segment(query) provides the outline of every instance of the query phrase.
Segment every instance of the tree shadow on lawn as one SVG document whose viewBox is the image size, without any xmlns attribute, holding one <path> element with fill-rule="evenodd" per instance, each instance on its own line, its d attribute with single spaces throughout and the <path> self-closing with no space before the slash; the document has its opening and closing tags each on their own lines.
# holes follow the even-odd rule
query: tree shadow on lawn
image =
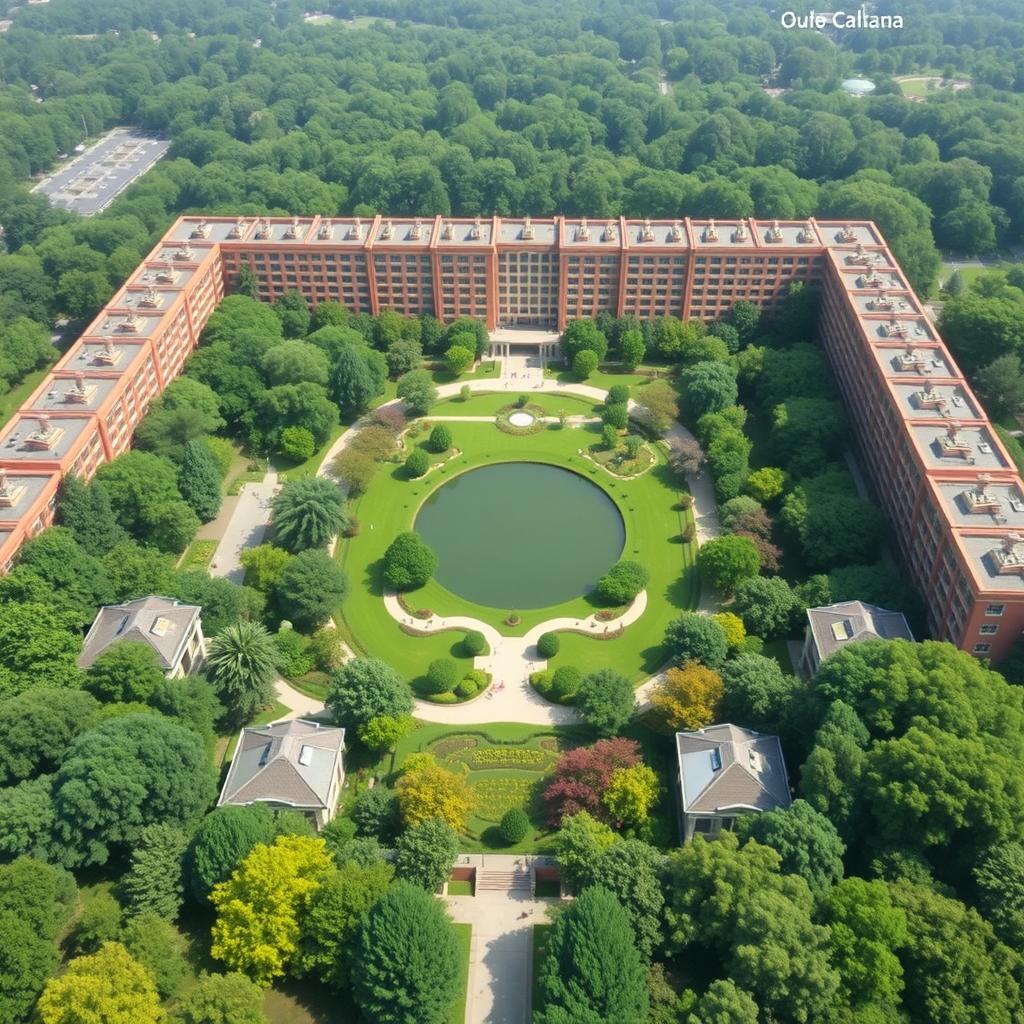
<svg viewBox="0 0 1024 1024">
<path fill-rule="evenodd" d="M 380 558 L 373 562 L 368 564 L 364 578 L 364 585 L 372 596 L 382 598 L 384 594 L 384 559 Z"/>
</svg>

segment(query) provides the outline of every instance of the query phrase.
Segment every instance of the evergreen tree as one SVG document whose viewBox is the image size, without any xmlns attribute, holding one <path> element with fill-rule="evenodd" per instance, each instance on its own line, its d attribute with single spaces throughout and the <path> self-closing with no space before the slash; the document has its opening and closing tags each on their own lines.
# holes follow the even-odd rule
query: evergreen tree
<svg viewBox="0 0 1024 1024">
<path fill-rule="evenodd" d="M 181 905 L 183 893 L 182 876 L 182 860 L 187 842 L 184 831 L 170 824 L 156 823 L 145 828 L 140 835 L 138 845 L 132 850 L 132 867 L 122 880 L 123 891 L 129 912 L 136 914 L 152 912 L 168 920 L 175 920 Z"/>
<path fill-rule="evenodd" d="M 184 458 L 178 472 L 178 486 L 183 498 L 203 523 L 214 519 L 219 511 L 222 499 L 220 470 L 211 449 L 200 439 L 194 439 L 186 442 Z"/>
<path fill-rule="evenodd" d="M 441 904 L 421 888 L 408 882 L 400 881 L 395 883 L 367 914 L 360 929 L 353 954 L 353 992 L 365 1019 L 376 1024 L 445 1024 L 458 994 L 462 963 L 453 928 Z"/>
<path fill-rule="evenodd" d="M 603 1024 L 633 1024 L 645 1020 L 648 1009 L 646 978 L 647 967 L 637 949 L 633 930 L 627 913 L 610 892 L 599 886 L 587 887 L 559 917 L 552 930 L 541 972 L 541 985 L 544 996 L 544 1009 L 534 1017 L 538 1024 L 566 1024 L 570 1022 L 599 1021 Z"/>
<path fill-rule="evenodd" d="M 93 555 L 102 555 L 127 539 L 127 534 L 115 518 L 108 493 L 101 483 L 94 481 L 88 486 L 77 476 L 69 475 L 62 480 L 58 504 L 58 521 L 69 529 L 84 550 Z"/>
</svg>

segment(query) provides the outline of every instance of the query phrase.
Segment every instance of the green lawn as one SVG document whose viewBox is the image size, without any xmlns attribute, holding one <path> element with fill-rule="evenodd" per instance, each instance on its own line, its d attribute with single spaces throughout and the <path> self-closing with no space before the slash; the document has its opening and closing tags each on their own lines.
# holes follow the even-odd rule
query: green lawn
<svg viewBox="0 0 1024 1024">
<path fill-rule="evenodd" d="M 558 393 L 536 393 L 512 390 L 493 393 L 475 392 L 472 398 L 466 401 L 459 398 L 446 399 L 434 406 L 427 418 L 459 416 L 495 416 L 501 409 L 514 403 L 519 394 L 528 394 L 530 404 L 543 408 L 548 415 L 556 416 L 563 409 L 571 415 L 596 415 L 594 403 L 578 396 Z"/>
<path fill-rule="evenodd" d="M 272 461 L 281 481 L 304 477 L 315 476 L 326 454 L 337 439 L 349 426 L 340 424 L 332 430 L 327 440 L 309 459 L 296 463 L 290 461 L 284 456 L 279 454 L 275 456 Z"/>
<path fill-rule="evenodd" d="M 380 561 L 393 536 L 411 527 L 417 510 L 431 491 L 464 470 L 505 461 L 530 461 L 559 465 L 589 477 L 617 503 L 626 525 L 626 541 L 622 558 L 639 560 L 649 569 L 648 608 L 643 616 L 616 639 L 608 640 L 565 632 L 557 664 L 573 663 L 584 669 L 608 664 L 638 682 L 663 664 L 662 639 L 666 626 L 681 610 L 695 607 L 699 596 L 693 544 L 680 544 L 675 541 L 691 514 L 673 509 L 679 496 L 665 473 L 662 454 L 656 469 L 634 480 L 615 479 L 575 453 L 597 442 L 599 424 L 559 429 L 556 425 L 527 436 L 505 434 L 490 423 L 451 423 L 454 443 L 464 453 L 421 480 L 408 480 L 402 467 L 385 465 L 353 510 L 363 526 L 358 535 L 339 544 L 337 554 L 348 574 L 351 590 L 338 620 L 343 634 L 358 650 L 385 657 L 402 675 L 415 680 L 434 657 L 461 657 L 459 631 L 420 637 L 407 635 L 383 607 Z M 521 623 L 514 629 L 503 624 L 511 609 L 485 607 L 467 602 L 433 580 L 409 596 L 409 606 L 429 609 L 440 615 L 470 615 L 491 624 L 508 635 L 522 635 L 537 624 L 560 615 L 581 619 L 597 610 L 595 603 L 584 596 L 551 607 L 521 611 Z M 460 405 L 471 416 L 475 399 Z M 481 408 L 486 409 L 494 396 L 483 396 Z"/>
<path fill-rule="evenodd" d="M 427 368 L 431 370 L 432 379 L 436 385 L 448 384 L 457 381 L 465 381 L 483 379 L 492 379 L 497 381 L 499 377 L 500 363 L 496 361 L 482 361 L 473 368 L 457 376 L 453 375 L 443 364 L 443 361 L 427 360 Z"/>
<path fill-rule="evenodd" d="M 625 384 L 637 389 L 657 376 L 666 377 L 667 367 L 651 366 L 641 366 L 634 372 L 612 363 L 604 366 L 593 373 L 582 383 L 605 390 L 616 384 Z M 581 383 L 577 375 L 558 364 L 554 364 L 545 370 L 545 378 L 555 379 L 561 383 Z M 638 397 L 634 390 L 633 398 Z"/>
<path fill-rule="evenodd" d="M 458 944 L 461 969 L 460 973 L 461 987 L 459 995 L 452 1007 L 448 1020 L 450 1024 L 464 1024 L 466 1011 L 468 983 L 469 957 L 470 951 L 472 926 L 468 924 L 454 924 L 453 927 L 455 931 Z"/>
<path fill-rule="evenodd" d="M 448 883 L 447 894 L 454 896 L 474 896 L 474 884 L 470 879 L 465 880 L 453 880 Z"/>
<path fill-rule="evenodd" d="M 183 570 L 207 570 L 219 543 L 215 540 L 194 540 L 186 551 L 179 562 L 178 567 Z"/>
<path fill-rule="evenodd" d="M 532 1010 L 534 1014 L 543 1008 L 543 1002 L 540 984 L 540 969 L 543 962 L 551 932 L 553 926 L 549 924 L 535 924 L 532 930 L 532 977 L 531 992 Z"/>
</svg>

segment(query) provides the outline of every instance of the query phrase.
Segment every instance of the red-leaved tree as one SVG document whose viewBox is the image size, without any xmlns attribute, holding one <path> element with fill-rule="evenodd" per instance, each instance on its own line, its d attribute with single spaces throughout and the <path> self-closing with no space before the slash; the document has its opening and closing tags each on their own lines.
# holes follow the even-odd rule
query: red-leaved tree
<svg viewBox="0 0 1024 1024">
<path fill-rule="evenodd" d="M 561 756 L 552 774 L 552 779 L 545 789 L 544 798 L 549 824 L 553 827 L 560 827 L 563 817 L 587 810 L 593 817 L 608 821 L 608 813 L 601 800 L 602 793 L 608 788 L 613 772 L 619 768 L 633 766 L 641 762 L 640 746 L 634 741 L 622 738 L 612 738 L 598 741 L 591 746 L 578 748 L 568 751 Z"/>
</svg>

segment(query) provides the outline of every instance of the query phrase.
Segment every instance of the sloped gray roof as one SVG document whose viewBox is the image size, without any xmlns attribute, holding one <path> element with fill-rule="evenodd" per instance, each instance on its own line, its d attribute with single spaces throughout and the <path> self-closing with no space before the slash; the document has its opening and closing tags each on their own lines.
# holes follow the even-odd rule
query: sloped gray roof
<svg viewBox="0 0 1024 1024">
<path fill-rule="evenodd" d="M 684 813 L 725 813 L 731 809 L 751 808 L 763 811 L 790 806 L 791 798 L 781 745 L 777 736 L 762 734 L 729 724 L 720 724 L 694 732 L 676 733 L 676 741 Z"/>
<path fill-rule="evenodd" d="M 848 601 L 821 607 L 807 609 L 807 618 L 820 659 L 823 660 L 836 651 L 853 642 L 874 639 L 889 639 L 900 638 L 914 641 L 914 637 L 905 618 L 902 613 L 857 601 Z"/>
<path fill-rule="evenodd" d="M 336 766 L 344 747 L 345 730 L 301 719 L 295 719 L 273 724 L 243 729 L 217 805 L 269 802 L 286 804 L 305 809 L 328 809 L 328 797 Z"/>
<path fill-rule="evenodd" d="M 162 667 L 168 671 L 179 662 L 182 648 L 201 612 L 201 607 L 183 604 L 176 600 L 155 596 L 148 596 L 124 604 L 105 606 L 98 613 L 85 639 L 77 664 L 85 669 L 113 644 L 125 640 L 147 643 L 156 653 Z"/>
</svg>

